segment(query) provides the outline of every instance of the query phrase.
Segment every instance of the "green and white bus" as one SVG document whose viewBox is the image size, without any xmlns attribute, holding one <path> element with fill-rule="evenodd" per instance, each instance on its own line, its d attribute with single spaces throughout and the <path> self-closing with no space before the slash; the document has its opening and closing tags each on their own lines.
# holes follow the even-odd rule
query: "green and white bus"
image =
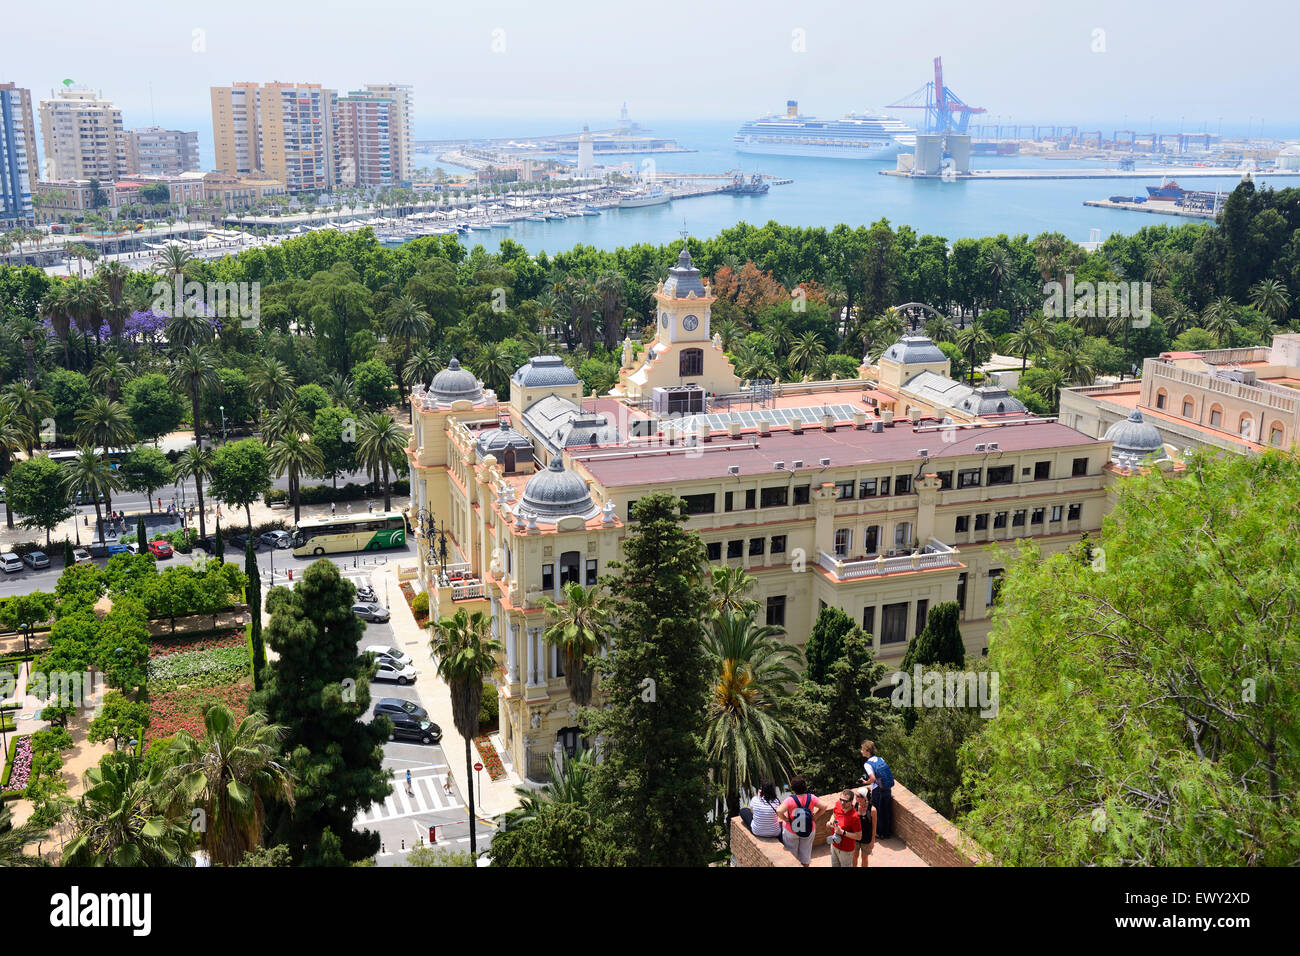
<svg viewBox="0 0 1300 956">
<path fill-rule="evenodd" d="M 405 546 L 408 532 L 406 520 L 401 512 L 391 511 L 354 515 L 338 515 L 301 521 L 292 530 L 291 548 L 296 556 L 309 556 L 349 551 L 375 550 Z"/>
</svg>

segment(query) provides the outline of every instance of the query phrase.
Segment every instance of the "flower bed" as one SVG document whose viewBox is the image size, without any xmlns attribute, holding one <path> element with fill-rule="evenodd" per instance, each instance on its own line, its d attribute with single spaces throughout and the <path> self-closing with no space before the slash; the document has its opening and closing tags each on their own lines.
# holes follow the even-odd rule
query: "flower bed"
<svg viewBox="0 0 1300 956">
<path fill-rule="evenodd" d="M 240 629 L 219 635 L 212 635 L 196 638 L 186 638 L 180 635 L 174 641 L 166 635 L 151 638 L 150 658 L 157 658 L 185 652 L 212 650 L 218 648 L 245 647 L 247 638 L 244 631 Z"/>
<path fill-rule="evenodd" d="M 474 737 L 474 744 L 480 755 L 485 769 L 489 774 L 491 780 L 495 781 L 505 777 L 506 773 L 499 757 L 489 738 L 485 736 Z"/>
<path fill-rule="evenodd" d="M 220 647 L 204 650 L 179 652 L 151 658 L 148 663 L 148 688 L 151 696 L 176 689 L 181 685 L 196 687 L 209 687 L 233 683 L 249 675 L 250 662 L 247 648 L 241 642 L 239 646 Z"/>
<path fill-rule="evenodd" d="M 218 686 L 194 687 L 152 694 L 149 701 L 150 725 L 144 738 L 147 745 L 159 739 L 169 737 L 184 729 L 200 739 L 205 732 L 203 715 L 206 708 L 215 703 L 221 703 L 231 710 L 238 721 L 248 713 L 248 698 L 253 689 L 251 681 Z"/>
<path fill-rule="evenodd" d="M 15 792 L 25 790 L 29 779 L 33 753 L 31 736 L 24 736 L 15 739 L 13 745 L 12 760 L 6 771 L 7 778 L 2 790 L 6 792 Z"/>
</svg>

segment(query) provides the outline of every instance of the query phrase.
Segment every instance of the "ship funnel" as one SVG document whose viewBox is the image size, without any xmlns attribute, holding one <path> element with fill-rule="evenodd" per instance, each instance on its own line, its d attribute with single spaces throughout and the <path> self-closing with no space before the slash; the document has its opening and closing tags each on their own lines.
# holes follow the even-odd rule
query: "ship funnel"
<svg viewBox="0 0 1300 956">
<path fill-rule="evenodd" d="M 798 105 L 796 100 L 787 100 L 787 111 L 786 116 L 790 118 L 798 117 Z"/>
</svg>

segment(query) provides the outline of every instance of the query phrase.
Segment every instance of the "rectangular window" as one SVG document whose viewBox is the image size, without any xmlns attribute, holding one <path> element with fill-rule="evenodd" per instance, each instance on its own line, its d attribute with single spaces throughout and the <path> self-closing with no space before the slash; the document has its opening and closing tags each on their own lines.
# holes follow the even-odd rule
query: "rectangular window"
<svg viewBox="0 0 1300 956">
<path fill-rule="evenodd" d="M 969 529 L 969 515 L 960 515 L 956 517 L 955 524 L 955 533 L 966 533 Z"/>
<path fill-rule="evenodd" d="M 686 514 L 695 515 L 712 513 L 715 509 L 716 495 L 711 493 L 707 494 L 687 495 L 683 497 L 686 507 Z"/>
<path fill-rule="evenodd" d="M 634 506 L 636 503 L 637 499 L 631 499 L 627 505 L 627 520 L 630 521 L 634 520 L 633 513 Z"/>
<path fill-rule="evenodd" d="M 994 517 L 994 529 L 1006 529 L 1008 513 L 1006 512 L 997 512 Z"/>
<path fill-rule="evenodd" d="M 1022 509 L 1014 512 L 1012 521 L 1013 527 L 1021 527 L 1025 525 L 1026 511 Z"/>
<path fill-rule="evenodd" d="M 1063 509 L 1061 505 L 1054 505 L 1051 508 L 1050 522 L 1056 522 L 1061 522 Z"/>
<path fill-rule="evenodd" d="M 1078 521 L 1081 517 L 1081 503 L 1069 504 L 1067 515 L 1067 521 Z"/>
<path fill-rule="evenodd" d="M 975 531 L 985 531 L 988 527 L 988 513 L 982 513 L 975 516 Z"/>
<path fill-rule="evenodd" d="M 980 469 L 965 469 L 958 472 L 958 488 L 976 487 L 980 485 L 980 481 L 981 473 Z"/>
<path fill-rule="evenodd" d="M 588 586 L 594 586 L 597 582 L 597 561 L 593 559 L 588 559 L 585 563 L 585 584 Z"/>
<path fill-rule="evenodd" d="M 784 506 L 788 504 L 788 488 L 785 486 L 776 486 L 762 488 L 761 501 L 761 506 L 765 508 L 772 507 Z"/>
<path fill-rule="evenodd" d="M 1044 523 L 1045 508 L 1036 508 L 1032 510 L 1030 523 L 1033 525 L 1040 525 Z"/>
<path fill-rule="evenodd" d="M 810 485 L 802 485 L 794 487 L 794 504 L 799 505 L 808 504 L 810 500 Z"/>
<path fill-rule="evenodd" d="M 987 474 L 987 485 L 1009 484 L 1014 482 L 1014 466 L 1009 466 L 989 467 Z"/>
<path fill-rule="evenodd" d="M 880 479 L 879 492 L 880 496 L 888 496 L 890 493 L 890 477 L 884 477 Z"/>
<path fill-rule="evenodd" d="M 844 557 L 847 553 L 851 545 L 852 534 L 851 529 L 837 529 L 834 533 L 834 552 L 837 557 Z"/>
<path fill-rule="evenodd" d="M 854 486 L 854 481 L 837 482 L 835 485 L 837 500 L 850 500 L 853 498 Z"/>
<path fill-rule="evenodd" d="M 760 556 L 764 554 L 766 541 L 766 537 L 754 537 L 749 540 L 749 547 L 748 552 L 750 556 Z"/>
<path fill-rule="evenodd" d="M 988 575 L 988 586 L 986 602 L 986 607 L 990 607 L 994 605 L 1000 593 L 1001 583 L 1001 578 L 1003 574 L 1003 569 L 991 569 Z"/>
<path fill-rule="evenodd" d="M 1051 461 L 1038 461 L 1034 467 L 1034 480 L 1045 480 L 1050 478 L 1051 465 Z"/>
<path fill-rule="evenodd" d="M 1166 395 L 1163 393 L 1157 393 L 1156 404 L 1157 409 L 1164 409 L 1166 402 Z"/>
<path fill-rule="evenodd" d="M 873 478 L 860 481 L 859 486 L 859 498 L 867 498 L 876 496 L 877 492 L 877 480 Z"/>
<path fill-rule="evenodd" d="M 756 489 L 747 489 L 745 493 L 745 510 L 753 510 L 756 506 Z"/>
<path fill-rule="evenodd" d="M 771 537 L 770 553 L 775 554 L 783 554 L 786 549 L 786 535 L 777 535 Z"/>
<path fill-rule="evenodd" d="M 541 586 L 543 591 L 554 591 L 554 564 L 543 564 L 541 571 Z"/>
<path fill-rule="evenodd" d="M 911 484 L 912 476 L 909 474 L 905 475 L 899 475 L 894 478 L 895 490 L 895 495 L 899 495 L 906 494 L 911 492 Z"/>
<path fill-rule="evenodd" d="M 916 619 L 914 629 L 914 636 L 919 637 L 927 624 L 928 600 L 923 599 L 917 601 L 916 614 Z"/>
<path fill-rule="evenodd" d="M 784 595 L 767 597 L 765 622 L 768 626 L 785 627 L 785 609 L 786 599 Z"/>
<path fill-rule="evenodd" d="M 721 542 L 707 542 L 707 559 L 712 562 L 721 560 Z"/>
<path fill-rule="evenodd" d="M 873 526 L 866 528 L 864 543 L 864 552 L 867 554 L 876 554 L 879 548 L 880 526 Z"/>
<path fill-rule="evenodd" d="M 1210 418 L 1210 424 L 1215 427 L 1219 427 L 1222 422 L 1222 415 L 1220 410 L 1212 408 Z"/>
<path fill-rule="evenodd" d="M 895 526 L 895 536 L 894 547 L 899 550 L 910 551 L 911 547 L 911 525 L 907 522 L 902 522 Z"/>
<path fill-rule="evenodd" d="M 744 539 L 735 539 L 727 542 L 727 559 L 740 558 L 743 556 Z"/>
<path fill-rule="evenodd" d="M 733 511 L 733 507 L 734 493 L 730 491 L 724 493 L 724 511 L 729 512 Z"/>
<path fill-rule="evenodd" d="M 868 635 L 874 635 L 875 619 L 875 606 L 868 606 L 863 609 L 862 626 L 863 631 Z"/>
<path fill-rule="evenodd" d="M 935 476 L 939 479 L 940 485 L 940 490 L 947 490 L 952 488 L 953 471 L 937 472 Z"/>
<path fill-rule="evenodd" d="M 907 602 L 884 605 L 882 611 L 880 643 L 885 644 L 898 643 L 907 641 L 906 629 L 909 606 Z"/>
<path fill-rule="evenodd" d="M 959 575 L 958 581 L 956 602 L 960 609 L 961 616 L 965 616 L 966 607 L 967 573 L 964 572 Z"/>
<path fill-rule="evenodd" d="M 1088 458 L 1074 458 L 1072 464 L 1072 477 L 1087 476 Z"/>
</svg>

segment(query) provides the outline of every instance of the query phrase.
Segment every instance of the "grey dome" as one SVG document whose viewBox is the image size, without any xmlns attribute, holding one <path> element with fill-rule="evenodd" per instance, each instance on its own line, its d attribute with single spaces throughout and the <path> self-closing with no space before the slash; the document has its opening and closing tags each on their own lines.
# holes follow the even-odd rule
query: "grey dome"
<svg viewBox="0 0 1300 956">
<path fill-rule="evenodd" d="M 921 364 L 942 363 L 948 361 L 947 357 L 928 337 L 921 335 L 904 335 L 900 340 L 892 345 L 883 353 L 882 358 L 904 364 Z"/>
<path fill-rule="evenodd" d="M 985 386 L 972 390 L 970 395 L 960 400 L 955 407 L 976 415 L 1026 413 L 1027 409 L 1024 404 L 1012 396 L 1006 388 L 998 386 Z"/>
<path fill-rule="evenodd" d="M 462 369 L 457 359 L 452 357 L 447 368 L 434 375 L 429 391 L 438 402 L 448 404 L 457 400 L 479 401 L 482 397 L 482 387 L 472 372 Z"/>
<path fill-rule="evenodd" d="M 537 387 L 570 386 L 580 384 L 580 380 L 574 371 L 566 366 L 560 357 L 552 355 L 532 357 L 529 362 L 518 369 L 512 377 L 512 381 L 523 387 Z"/>
<path fill-rule="evenodd" d="M 586 482 L 574 472 L 563 468 L 559 454 L 552 458 L 548 468 L 533 475 L 526 484 L 518 510 L 534 515 L 540 521 L 553 524 L 561 518 L 573 515 L 589 519 L 600 511 L 592 501 Z"/>
<path fill-rule="evenodd" d="M 511 428 L 503 427 L 481 431 L 475 443 L 480 458 L 490 454 L 498 456 L 508 448 L 513 448 L 517 451 L 527 451 L 531 453 L 533 446 L 529 438 Z"/>
<path fill-rule="evenodd" d="M 692 292 L 697 296 L 704 296 L 706 291 L 700 277 L 699 270 L 693 266 L 692 260 L 688 249 L 684 246 L 680 254 L 677 265 L 669 270 L 669 276 L 664 285 L 663 292 L 674 298 L 687 298 Z"/>
<path fill-rule="evenodd" d="M 1111 455 L 1111 461 L 1122 465 L 1135 466 L 1151 455 L 1155 455 L 1157 460 L 1165 457 L 1163 439 L 1155 426 L 1145 421 L 1139 409 L 1135 408 L 1127 418 L 1114 424 L 1106 431 L 1104 439 L 1113 443 Z"/>
</svg>

